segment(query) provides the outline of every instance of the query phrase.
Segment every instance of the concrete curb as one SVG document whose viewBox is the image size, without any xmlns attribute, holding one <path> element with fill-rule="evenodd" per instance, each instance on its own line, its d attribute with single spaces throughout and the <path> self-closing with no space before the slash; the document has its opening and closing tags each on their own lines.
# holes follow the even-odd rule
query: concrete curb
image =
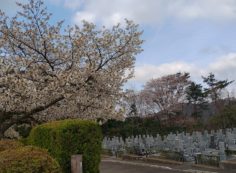
<svg viewBox="0 0 236 173">
<path fill-rule="evenodd" d="M 152 164 L 137 162 L 139 163 L 135 162 L 121 160 L 109 159 L 103 159 L 102 162 L 108 162 L 117 163 L 126 164 L 139 166 L 143 166 L 152 167 L 164 169 L 169 170 L 176 170 L 167 166 L 152 165 Z"/>
<path fill-rule="evenodd" d="M 211 166 L 200 164 L 192 164 L 191 166 L 195 168 L 204 168 L 214 170 L 221 170 L 221 168 L 217 167 Z"/>
<path fill-rule="evenodd" d="M 178 165 L 183 165 L 183 162 L 180 162 L 172 160 L 165 159 L 153 157 L 144 157 L 133 155 L 123 155 L 122 158 L 124 160 L 128 160 L 133 161 L 138 160 L 148 163 L 154 163 L 152 164 L 159 163 L 163 164 Z"/>
<path fill-rule="evenodd" d="M 226 170 L 236 170 L 236 160 L 227 160 L 220 162 L 220 167 Z"/>
<path fill-rule="evenodd" d="M 206 171 L 196 170 L 191 169 L 187 170 L 183 170 L 183 172 L 192 173 L 219 173 L 217 172 Z"/>
</svg>

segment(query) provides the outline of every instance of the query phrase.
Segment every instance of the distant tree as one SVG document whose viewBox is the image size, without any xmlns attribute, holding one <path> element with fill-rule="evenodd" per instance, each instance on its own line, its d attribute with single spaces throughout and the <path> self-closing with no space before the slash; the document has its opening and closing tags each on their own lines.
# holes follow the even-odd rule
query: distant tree
<svg viewBox="0 0 236 173">
<path fill-rule="evenodd" d="M 224 89 L 234 81 L 222 80 L 218 80 L 216 79 L 214 74 L 212 73 L 211 73 L 206 77 L 201 77 L 203 78 L 203 82 L 207 84 L 208 86 L 208 88 L 205 88 L 205 94 L 206 94 L 210 97 L 213 102 L 215 102 L 220 98 L 221 92 Z"/>
<path fill-rule="evenodd" d="M 232 83 L 233 83 L 233 81 L 223 80 L 218 80 L 216 79 L 214 74 L 212 73 L 211 73 L 206 77 L 201 77 L 203 78 L 203 82 L 207 84 L 208 88 L 205 88 L 205 93 L 209 98 L 215 106 L 216 109 L 219 109 L 223 106 L 218 102 L 220 102 L 222 90 L 226 88 L 226 87 Z"/>
<path fill-rule="evenodd" d="M 0 119 L 0 138 L 4 131 L 15 123 L 36 123 L 56 119 L 75 118 L 77 117 L 89 119 L 95 119 L 101 117 L 105 119 L 112 117 L 116 118 L 117 113 L 115 109 L 117 103 L 123 94 L 122 88 L 125 82 L 132 77 L 135 60 L 135 56 L 142 51 L 141 47 L 142 41 L 140 37 L 142 33 L 138 29 L 139 26 L 130 21 L 126 21 L 125 29 L 121 25 L 117 25 L 109 29 L 104 28 L 98 31 L 94 24 L 86 22 L 81 27 L 75 26 L 64 29 L 61 21 L 54 24 L 50 21 L 51 15 L 43 4 L 43 0 L 30 0 L 28 4 L 24 4 L 18 3 L 20 10 L 15 17 L 11 18 L 0 11 Z"/>
<path fill-rule="evenodd" d="M 133 117 L 138 116 L 137 103 L 138 92 L 136 92 L 133 90 L 126 90 L 126 91 L 122 100 L 123 101 L 121 101 L 125 109 L 126 115 L 128 117 Z"/>
<path fill-rule="evenodd" d="M 195 82 L 191 82 L 191 83 L 186 89 L 186 96 L 187 102 L 193 106 L 193 111 L 192 115 L 197 118 L 200 118 L 203 110 L 206 109 L 207 104 L 206 97 L 205 92 L 204 94 L 203 88 L 201 84 L 196 84 Z"/>
<path fill-rule="evenodd" d="M 162 78 L 153 79 L 147 82 L 142 91 L 142 94 L 145 99 L 146 104 L 149 105 L 149 109 L 150 109 L 154 112 L 160 112 L 169 118 L 171 118 L 171 115 L 175 115 L 176 113 L 181 111 L 182 107 L 181 105 L 184 101 L 185 94 L 185 90 L 188 86 L 190 84 L 189 77 L 189 73 L 178 73 L 170 75 L 169 75 L 161 77 Z"/>
<path fill-rule="evenodd" d="M 114 120 L 112 119 L 105 122 L 102 126 L 102 128 L 104 136 L 110 136 L 108 137 L 119 136 L 126 138 L 131 136 L 142 135 L 151 135 L 156 136 L 154 135 L 159 134 L 162 136 L 169 134 L 170 132 L 177 133 L 175 132 L 180 132 L 186 130 L 186 128 L 177 124 L 174 124 L 170 126 L 168 125 L 161 125 L 159 120 L 154 117 L 129 117 L 122 121 Z"/>
<path fill-rule="evenodd" d="M 219 129 L 232 128 L 236 127 L 236 104 L 234 103 L 235 104 L 225 106 L 218 114 L 211 117 L 209 123 L 209 127 L 212 128 Z"/>
</svg>

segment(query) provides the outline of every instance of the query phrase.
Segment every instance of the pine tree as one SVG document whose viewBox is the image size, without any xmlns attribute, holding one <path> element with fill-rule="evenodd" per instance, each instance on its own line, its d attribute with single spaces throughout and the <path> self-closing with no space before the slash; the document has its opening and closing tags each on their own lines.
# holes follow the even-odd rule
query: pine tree
<svg viewBox="0 0 236 173">
<path fill-rule="evenodd" d="M 204 89 L 205 93 L 205 95 L 209 97 L 214 105 L 216 109 L 216 110 L 220 111 L 219 110 L 222 106 L 219 104 L 221 95 L 221 91 L 234 82 L 234 81 L 222 80 L 218 80 L 216 79 L 214 74 L 212 73 L 211 73 L 206 77 L 201 77 L 203 78 L 203 82 L 207 84 L 208 86 L 209 87 Z"/>
<path fill-rule="evenodd" d="M 193 105 L 193 109 L 192 116 L 193 116 L 197 118 L 201 117 L 201 114 L 203 110 L 207 108 L 206 94 L 205 96 L 203 89 L 203 88 L 201 84 L 197 84 L 194 82 L 192 82 L 188 88 L 186 90 L 186 98 L 188 102 L 188 103 Z"/>
</svg>

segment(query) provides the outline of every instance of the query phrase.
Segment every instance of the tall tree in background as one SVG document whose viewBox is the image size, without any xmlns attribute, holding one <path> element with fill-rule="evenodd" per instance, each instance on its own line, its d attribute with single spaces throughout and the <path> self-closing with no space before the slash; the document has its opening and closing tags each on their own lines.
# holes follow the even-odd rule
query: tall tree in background
<svg viewBox="0 0 236 173">
<path fill-rule="evenodd" d="M 219 103 L 220 101 L 223 88 L 224 89 L 234 81 L 222 80 L 218 80 L 216 79 L 214 74 L 212 73 L 211 73 L 206 77 L 201 77 L 203 78 L 203 82 L 207 84 L 208 88 L 205 88 L 205 93 L 210 99 L 214 104 L 216 109 L 219 109 L 223 106 Z"/>
<path fill-rule="evenodd" d="M 126 118 L 127 117 L 134 117 L 138 116 L 137 101 L 138 97 L 138 93 L 137 93 L 133 90 L 129 89 L 131 90 L 126 90 L 125 94 L 122 100 L 122 106 L 124 107 L 125 111 Z"/>
<path fill-rule="evenodd" d="M 141 48 L 142 41 L 140 38 L 141 33 L 133 22 L 127 21 L 124 30 L 119 24 L 110 29 L 104 28 L 98 31 L 94 24 L 85 22 L 82 27 L 74 26 L 62 31 L 63 27 L 63 22 L 59 22 L 55 24 L 51 24 L 50 19 L 51 15 L 47 11 L 42 0 L 32 0 L 27 4 L 18 3 L 20 10 L 15 17 L 10 18 L 0 11 L 0 101 L 0 137 L 2 137 L 4 131 L 14 124 L 19 123 L 26 123 L 39 122 L 56 119 L 77 117 L 91 119 L 95 119 L 99 117 L 107 118 L 109 116 L 116 117 L 115 105 L 123 94 L 122 89 L 123 84 L 133 75 L 133 69 L 135 61 L 135 56 L 142 51 Z"/>
<path fill-rule="evenodd" d="M 206 100 L 206 96 L 203 90 L 203 88 L 201 84 L 197 84 L 194 82 L 192 82 L 186 89 L 186 98 L 191 107 L 192 105 L 193 107 L 192 115 L 196 118 L 200 118 L 203 110 L 206 109 L 207 104 L 206 106 L 207 101 Z"/>
<path fill-rule="evenodd" d="M 221 92 L 224 89 L 234 81 L 222 80 L 218 80 L 216 79 L 214 74 L 212 73 L 211 73 L 206 77 L 201 77 L 203 78 L 203 82 L 207 84 L 208 86 L 209 87 L 205 89 L 205 93 L 210 97 L 213 102 L 216 102 L 219 98 L 220 100 Z"/>
<path fill-rule="evenodd" d="M 122 105 L 125 110 L 125 113 L 126 117 L 136 117 L 134 116 L 142 117 L 153 116 L 157 111 L 153 109 L 153 105 L 148 102 L 146 97 L 148 96 L 141 90 L 142 91 L 137 91 L 129 89 L 130 90 L 126 90 L 126 91 L 123 98 L 122 99 Z"/>
<path fill-rule="evenodd" d="M 189 78 L 189 73 L 178 73 L 170 75 L 169 75 L 161 77 L 162 78 L 153 79 L 147 82 L 143 89 L 142 94 L 145 99 L 146 104 L 153 107 L 152 108 L 153 112 L 159 112 L 168 117 L 169 118 L 171 118 L 171 115 L 175 115 L 176 113 L 181 112 L 182 106 L 180 105 L 184 102 L 185 92 L 186 86 L 187 88 L 190 83 Z"/>
</svg>

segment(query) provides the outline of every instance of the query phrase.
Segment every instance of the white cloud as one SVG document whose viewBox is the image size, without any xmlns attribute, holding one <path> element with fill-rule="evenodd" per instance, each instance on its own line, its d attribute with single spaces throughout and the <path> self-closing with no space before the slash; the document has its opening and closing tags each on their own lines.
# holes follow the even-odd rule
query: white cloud
<svg viewBox="0 0 236 173">
<path fill-rule="evenodd" d="M 78 9 L 79 8 L 84 4 L 85 0 L 64 0 L 64 6 L 68 8 L 74 9 Z"/>
<path fill-rule="evenodd" d="M 52 3 L 57 5 L 61 4 L 65 7 L 73 10 L 77 10 L 73 18 L 79 18 L 73 21 L 78 22 L 81 18 L 84 19 L 88 18 L 83 14 L 87 14 L 95 16 L 96 22 L 101 23 L 105 25 L 113 25 L 114 23 L 121 22 L 125 18 L 131 19 L 138 23 L 155 25 L 168 18 L 173 18 L 179 20 L 187 20 L 204 19 L 218 21 L 232 20 L 236 20 L 236 1 L 234 0 L 170 0 L 46 0 Z M 14 11 L 15 5 L 15 1 L 22 2 L 27 2 L 27 0 L 1 0 L 0 10 L 1 9 L 9 11 Z"/>
<path fill-rule="evenodd" d="M 193 1 L 185 0 L 121 0 L 82 0 L 70 0 L 66 1 L 64 0 L 67 7 L 74 9 L 80 7 L 79 12 L 82 14 L 93 14 L 96 18 L 96 22 L 101 23 L 106 25 L 110 25 L 116 22 L 121 22 L 125 18 L 131 19 L 135 21 L 135 22 L 154 25 L 159 23 L 167 18 L 174 18 L 178 20 L 188 20 L 203 19 L 216 21 L 235 20 L 236 18 L 236 0 L 191 0 Z M 76 17 L 81 18 L 86 16 L 79 16 L 77 12 Z M 80 20 L 74 20 L 78 22 Z"/>
<path fill-rule="evenodd" d="M 178 0 L 174 3 L 177 4 L 173 7 L 171 11 L 175 13 L 177 17 L 185 19 L 196 19 L 203 18 L 212 20 L 215 20 L 236 19 L 236 1 L 234 0 L 195 0 L 191 1 L 185 0 Z"/>
<path fill-rule="evenodd" d="M 179 72 L 189 72 L 194 77 L 192 78 L 197 78 L 200 76 L 205 74 L 205 70 L 198 69 L 194 64 L 192 64 L 184 62 L 174 62 L 170 63 L 162 64 L 160 65 L 156 65 L 146 64 L 138 66 L 135 67 L 135 76 L 132 80 L 135 82 L 145 83 L 148 80 L 154 78 L 158 78 L 169 74 L 173 74 Z"/>
<path fill-rule="evenodd" d="M 211 71 L 213 72 L 218 76 L 223 79 L 236 80 L 236 53 L 230 53 L 225 56 L 219 58 L 213 63 L 209 65 L 209 70 L 207 71 Z"/>
<path fill-rule="evenodd" d="M 93 13 L 85 12 L 77 12 L 74 17 L 74 19 L 73 19 L 76 24 L 80 24 L 83 20 L 85 20 L 89 22 L 95 22 L 95 15 Z"/>
<path fill-rule="evenodd" d="M 198 81 L 198 83 L 201 79 L 201 76 L 205 76 L 209 74 L 211 72 L 215 74 L 217 79 L 222 79 L 235 80 L 236 82 L 236 53 L 230 53 L 217 59 L 213 62 L 206 66 L 206 68 L 202 67 L 202 66 L 185 62 L 175 62 L 158 65 L 144 64 L 145 65 L 136 66 L 135 69 L 135 76 L 132 80 L 132 82 L 144 83 L 148 80 L 152 79 L 153 78 L 157 78 L 165 75 L 172 74 L 179 72 L 189 72 L 193 80 Z"/>
</svg>

